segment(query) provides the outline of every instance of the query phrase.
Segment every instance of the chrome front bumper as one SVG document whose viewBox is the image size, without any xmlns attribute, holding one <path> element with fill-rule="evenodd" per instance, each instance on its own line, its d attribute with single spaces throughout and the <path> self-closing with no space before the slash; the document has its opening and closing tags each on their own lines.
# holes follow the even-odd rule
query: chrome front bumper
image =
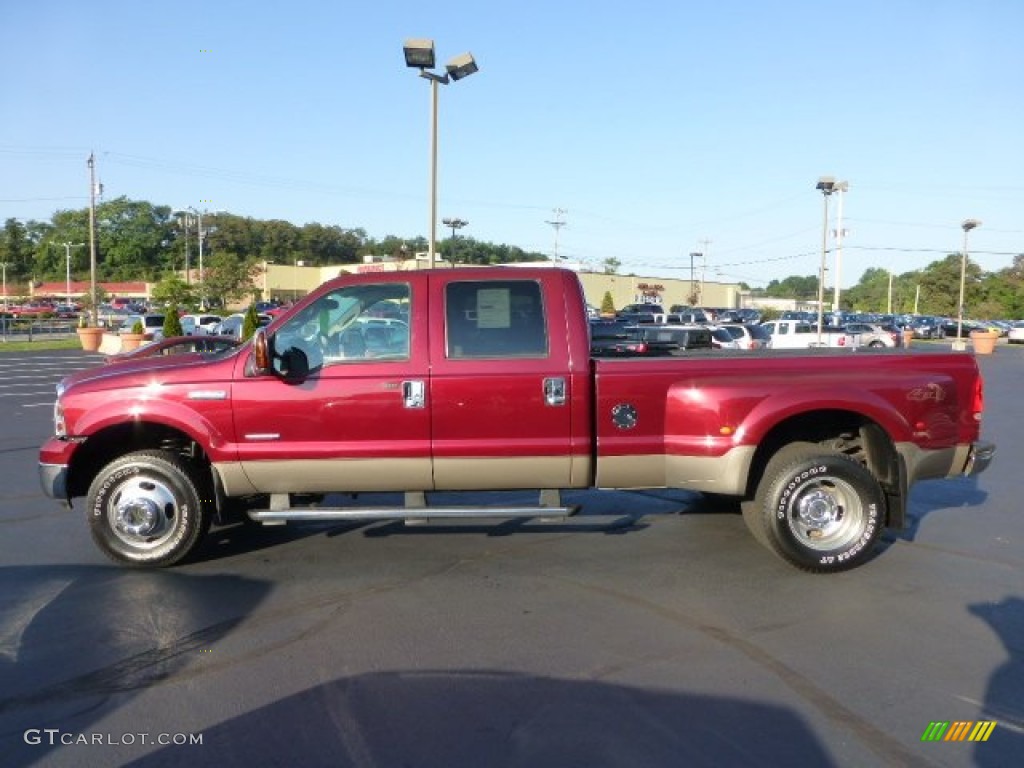
<svg viewBox="0 0 1024 768">
<path fill-rule="evenodd" d="M 49 497 L 62 501 L 67 501 L 67 465 L 62 465 L 39 463 L 39 477 L 43 492 Z"/>
</svg>

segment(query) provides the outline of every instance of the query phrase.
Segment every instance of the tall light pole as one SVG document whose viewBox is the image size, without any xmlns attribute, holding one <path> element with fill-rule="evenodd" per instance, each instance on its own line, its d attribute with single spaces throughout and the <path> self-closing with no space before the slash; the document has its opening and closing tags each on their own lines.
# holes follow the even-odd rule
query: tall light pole
<svg viewBox="0 0 1024 768">
<path fill-rule="evenodd" d="M 89 239 L 90 251 L 90 296 L 92 325 L 97 327 L 99 322 L 98 311 L 97 282 L 96 283 L 97 261 L 95 230 L 95 203 L 96 191 L 94 154 L 90 153 L 87 163 L 90 173 Z"/>
<path fill-rule="evenodd" d="M 820 177 L 815 188 L 823 192 L 824 212 L 822 239 L 821 259 L 819 273 L 818 300 L 817 329 L 817 346 L 822 346 L 824 283 L 826 264 L 828 225 L 829 197 L 837 187 L 834 177 Z"/>
<path fill-rule="evenodd" d="M 981 225 L 981 221 L 974 219 L 965 219 L 961 225 L 964 233 L 961 266 L 957 327 L 957 338 L 953 346 L 954 349 L 961 350 L 966 349 L 966 344 L 962 339 L 962 328 L 964 308 L 965 288 L 965 278 L 968 259 L 968 233 L 973 229 Z"/>
<path fill-rule="evenodd" d="M 455 243 L 458 230 L 468 225 L 469 221 L 456 217 L 442 218 L 442 224 L 452 229 L 451 242 L 451 260 L 454 261 L 455 253 Z"/>
<path fill-rule="evenodd" d="M 836 250 L 833 281 L 834 281 L 833 311 L 840 311 L 842 253 L 842 241 L 846 233 L 843 227 L 843 205 L 845 193 L 849 188 L 848 182 L 844 180 L 837 183 L 834 189 L 839 193 L 837 206 L 836 227 L 834 234 L 836 241 Z"/>
<path fill-rule="evenodd" d="M 430 71 L 435 65 L 434 42 L 430 39 L 407 39 L 404 43 L 403 48 L 407 67 L 420 69 L 420 75 L 431 83 L 430 150 L 430 214 L 428 248 L 428 268 L 434 268 L 436 248 L 437 202 L 437 137 L 438 85 L 460 80 L 478 71 L 478 67 L 471 53 L 465 53 L 455 57 L 446 64 L 446 73 L 442 75 Z"/>
<path fill-rule="evenodd" d="M 186 285 L 191 285 L 189 231 L 193 220 L 188 211 L 193 209 L 189 208 L 178 212 L 177 216 L 179 225 L 183 227 L 184 231 L 184 246 L 185 268 L 185 279 Z"/>
<path fill-rule="evenodd" d="M 71 255 L 69 250 L 73 247 L 80 247 L 86 244 L 79 243 L 75 244 L 70 242 L 64 242 L 63 244 L 66 250 L 66 301 L 68 305 L 71 305 L 70 279 L 70 261 Z"/>
<path fill-rule="evenodd" d="M 567 222 L 562 217 L 567 213 L 567 209 L 558 208 L 554 208 L 555 221 L 545 221 L 554 228 L 554 242 L 553 261 L 557 267 L 559 260 L 558 250 L 559 244 L 559 235 L 562 227 L 567 226 Z"/>
<path fill-rule="evenodd" d="M 2 272 L 3 307 L 5 312 L 8 310 L 8 301 L 6 277 L 6 269 L 10 266 L 14 266 L 10 263 L 6 262 L 0 262 L 0 269 Z"/>
</svg>

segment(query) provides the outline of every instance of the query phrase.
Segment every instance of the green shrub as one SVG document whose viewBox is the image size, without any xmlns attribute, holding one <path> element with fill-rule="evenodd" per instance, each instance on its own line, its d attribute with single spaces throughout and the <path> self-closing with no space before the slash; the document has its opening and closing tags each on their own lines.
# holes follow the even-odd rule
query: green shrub
<svg viewBox="0 0 1024 768">
<path fill-rule="evenodd" d="M 168 338 L 185 335 L 184 333 L 178 313 L 174 308 L 168 308 L 164 318 L 163 331 L 164 338 Z"/>
<path fill-rule="evenodd" d="M 252 337 L 259 326 L 259 317 L 254 304 L 250 304 L 245 314 L 242 329 L 242 340 L 245 341 Z"/>
<path fill-rule="evenodd" d="M 145 329 L 143 324 L 141 320 L 136 320 L 131 329 L 132 334 L 140 335 L 145 333 Z"/>
<path fill-rule="evenodd" d="M 614 315 L 616 311 L 613 298 L 610 291 L 606 291 L 602 300 L 600 310 L 603 315 Z"/>
</svg>

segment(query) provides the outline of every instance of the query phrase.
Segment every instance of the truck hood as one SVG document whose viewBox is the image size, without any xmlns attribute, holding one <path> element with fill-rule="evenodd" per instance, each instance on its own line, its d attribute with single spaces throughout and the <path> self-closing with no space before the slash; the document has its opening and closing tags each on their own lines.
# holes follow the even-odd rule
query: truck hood
<svg viewBox="0 0 1024 768">
<path fill-rule="evenodd" d="M 126 388 L 151 384 L 155 380 L 167 383 L 205 378 L 203 370 L 220 364 L 227 359 L 234 358 L 233 354 L 208 358 L 199 352 L 115 362 L 76 372 L 62 379 L 57 391 L 63 393 L 73 387 L 78 388 L 85 386 L 98 389 Z"/>
</svg>

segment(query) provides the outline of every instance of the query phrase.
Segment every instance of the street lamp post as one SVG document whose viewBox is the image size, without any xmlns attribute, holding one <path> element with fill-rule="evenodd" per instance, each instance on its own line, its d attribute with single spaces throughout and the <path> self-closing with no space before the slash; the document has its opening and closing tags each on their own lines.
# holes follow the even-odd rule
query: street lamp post
<svg viewBox="0 0 1024 768">
<path fill-rule="evenodd" d="M 80 247 L 86 245 L 81 243 L 74 244 L 70 242 L 64 242 L 66 253 L 66 301 L 68 305 L 72 304 L 70 286 L 70 261 L 71 255 L 69 250 L 73 247 Z"/>
<path fill-rule="evenodd" d="M 469 222 L 460 218 L 455 217 L 453 218 L 445 218 L 441 221 L 445 226 L 451 228 L 452 232 L 451 238 L 452 240 L 452 256 L 454 261 L 454 250 L 455 242 L 458 230 L 468 225 Z"/>
<path fill-rule="evenodd" d="M 430 71 L 435 65 L 434 42 L 430 39 L 409 39 L 404 42 L 403 49 L 407 67 L 420 69 L 420 75 L 431 83 L 430 152 L 430 215 L 428 249 L 428 268 L 434 268 L 436 247 L 437 199 L 437 139 L 438 85 L 460 80 L 478 71 L 478 67 L 471 53 L 462 54 L 450 60 L 446 66 L 446 73 L 442 75 Z"/>
<path fill-rule="evenodd" d="M 833 311 L 840 312 L 841 280 L 842 269 L 843 239 L 846 233 L 843 227 L 843 210 L 844 194 L 849 190 L 849 184 L 846 180 L 836 183 L 835 190 L 838 194 L 838 199 L 836 221 L 836 227 L 834 231 L 834 235 L 836 242 L 836 251 L 834 263 L 834 270 Z"/>
<path fill-rule="evenodd" d="M 188 214 L 191 209 L 187 209 L 179 213 L 178 218 L 179 225 L 183 227 L 184 231 L 184 246 L 185 268 L 185 279 L 186 285 L 191 285 L 190 268 L 190 257 L 189 232 L 192 222 L 192 217 Z"/>
<path fill-rule="evenodd" d="M 965 292 L 965 284 L 966 268 L 968 260 L 968 233 L 973 229 L 981 225 L 981 221 L 974 219 L 965 219 L 961 225 L 964 233 L 961 266 L 957 327 L 957 338 L 952 347 L 957 350 L 966 350 L 966 344 L 962 338 L 962 328 L 964 308 Z"/>
<path fill-rule="evenodd" d="M 13 264 L 6 262 L 0 262 L 0 270 L 2 270 L 2 279 L 3 301 L 3 308 L 6 314 L 8 308 L 8 301 L 6 277 L 6 269 Z"/>
<path fill-rule="evenodd" d="M 829 204 L 829 197 L 837 187 L 834 177 L 820 177 L 815 188 L 823 192 L 824 214 L 822 237 L 821 259 L 819 273 L 818 300 L 817 329 L 817 346 L 822 346 L 823 307 L 824 293 L 824 281 L 826 266 Z"/>
</svg>

